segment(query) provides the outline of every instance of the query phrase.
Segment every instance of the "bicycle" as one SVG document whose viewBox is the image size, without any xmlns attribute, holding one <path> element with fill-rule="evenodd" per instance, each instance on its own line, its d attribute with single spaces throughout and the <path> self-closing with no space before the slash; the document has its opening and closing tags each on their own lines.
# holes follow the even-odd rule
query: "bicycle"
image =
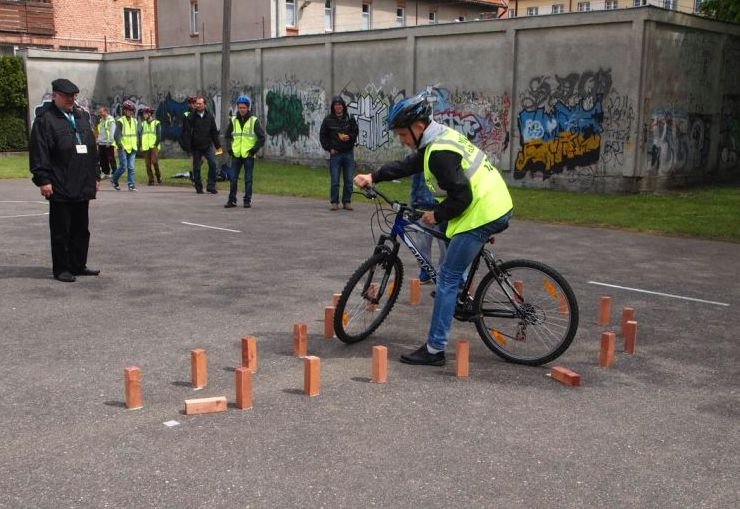
<svg viewBox="0 0 740 509">
<path fill-rule="evenodd" d="M 504 261 L 496 257 L 492 249 L 484 245 L 469 268 L 467 277 L 459 294 L 455 315 L 456 320 L 473 322 L 481 339 L 490 350 L 508 362 L 534 366 L 550 362 L 564 353 L 573 341 L 578 327 L 579 312 L 575 294 L 565 278 L 554 269 L 541 262 L 523 259 Z M 403 203 L 391 200 L 373 185 L 361 191 L 367 198 L 375 201 L 376 211 L 371 217 L 371 230 L 375 239 L 374 222 L 378 224 L 381 234 L 377 239 L 373 254 L 352 275 L 344 287 L 335 309 L 334 328 L 336 336 L 345 343 L 355 343 L 364 340 L 376 330 L 388 316 L 396 302 L 401 289 L 404 269 L 398 253 L 402 242 L 407 246 L 422 269 L 428 272 L 436 284 L 437 272 L 432 263 L 419 252 L 410 233 L 417 232 L 444 239 L 444 234 L 417 223 L 422 213 Z M 483 260 L 487 270 L 471 296 L 475 276 Z M 379 198 L 390 205 L 390 210 L 385 208 Z M 492 234 L 487 244 L 492 245 L 495 239 Z"/>
</svg>

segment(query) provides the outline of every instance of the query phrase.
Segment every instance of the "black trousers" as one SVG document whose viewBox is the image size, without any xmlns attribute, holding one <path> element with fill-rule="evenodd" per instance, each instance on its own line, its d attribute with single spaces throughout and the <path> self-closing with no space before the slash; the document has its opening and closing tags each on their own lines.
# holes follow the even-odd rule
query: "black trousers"
<svg viewBox="0 0 740 509">
<path fill-rule="evenodd" d="M 66 271 L 76 273 L 86 268 L 90 234 L 89 229 L 89 201 L 67 202 L 51 200 L 50 204 L 49 222 L 51 239 L 52 267 L 54 276 Z"/>
<path fill-rule="evenodd" d="M 100 168 L 103 174 L 107 175 L 111 175 L 112 171 L 116 170 L 116 165 L 114 147 L 111 145 L 99 145 L 98 149 L 99 157 L 99 162 Z"/>
</svg>

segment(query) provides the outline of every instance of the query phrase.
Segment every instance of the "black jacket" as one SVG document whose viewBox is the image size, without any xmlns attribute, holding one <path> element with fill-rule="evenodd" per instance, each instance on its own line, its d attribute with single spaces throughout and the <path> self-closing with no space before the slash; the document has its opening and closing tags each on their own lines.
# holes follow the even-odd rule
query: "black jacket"
<svg viewBox="0 0 740 509">
<path fill-rule="evenodd" d="M 89 122 L 89 116 L 77 108 L 73 110 L 75 124 L 74 128 L 59 108 L 52 103 L 39 112 L 34 122 L 31 133 L 29 159 L 33 182 L 39 187 L 46 184 L 52 184 L 53 194 L 50 199 L 57 201 L 85 201 L 96 198 L 96 184 L 98 177 L 96 140 Z M 79 143 L 87 146 L 87 154 L 79 154 L 76 147 Z"/>
<path fill-rule="evenodd" d="M 320 130 L 320 143 L 325 151 L 335 150 L 339 152 L 348 152 L 352 151 L 356 143 L 359 132 L 358 126 L 356 121 L 353 116 L 348 115 L 346 105 L 344 101 L 341 97 L 335 97 L 330 106 L 330 112 L 323 121 Z M 333 107 L 335 103 L 341 103 L 344 107 L 343 113 L 340 117 L 334 114 Z M 341 132 L 349 135 L 349 139 L 345 141 L 340 140 L 338 136 Z"/>
<path fill-rule="evenodd" d="M 202 151 L 207 150 L 212 143 L 216 148 L 220 148 L 219 133 L 214 116 L 206 110 L 202 117 L 195 111 L 190 114 L 188 120 L 189 141 L 188 145 L 191 151 L 196 150 Z"/>
</svg>

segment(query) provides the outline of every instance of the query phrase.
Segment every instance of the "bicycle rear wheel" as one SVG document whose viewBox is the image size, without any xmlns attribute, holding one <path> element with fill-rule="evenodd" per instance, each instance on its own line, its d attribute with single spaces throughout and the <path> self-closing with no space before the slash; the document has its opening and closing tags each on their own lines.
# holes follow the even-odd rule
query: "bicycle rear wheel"
<svg viewBox="0 0 740 509">
<path fill-rule="evenodd" d="M 390 312 L 396 301 L 402 285 L 403 267 L 400 258 L 389 253 L 382 252 L 374 255 L 367 260 L 356 270 L 347 283 L 336 306 L 334 320 L 334 328 L 336 336 L 345 343 L 354 343 L 365 339 L 380 326 Z"/>
<path fill-rule="evenodd" d="M 562 354 L 569 347 L 577 331 L 579 316 L 577 301 L 569 284 L 555 269 L 536 261 L 519 259 L 504 262 L 498 267 L 504 276 L 500 284 L 494 273 L 490 272 L 481 281 L 474 300 L 474 310 L 477 317 L 476 326 L 480 336 L 489 349 L 506 360 L 514 363 L 537 366 L 552 361 Z M 517 300 L 517 307 L 512 300 Z"/>
</svg>

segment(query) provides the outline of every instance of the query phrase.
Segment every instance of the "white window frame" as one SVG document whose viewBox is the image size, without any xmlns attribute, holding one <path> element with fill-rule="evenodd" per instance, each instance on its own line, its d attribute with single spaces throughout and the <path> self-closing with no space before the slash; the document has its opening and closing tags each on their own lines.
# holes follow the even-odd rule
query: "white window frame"
<svg viewBox="0 0 740 509">
<path fill-rule="evenodd" d="M 676 10 L 677 10 L 677 0 L 663 0 L 663 6 L 665 9 Z"/>
<path fill-rule="evenodd" d="M 124 15 L 124 39 L 134 41 L 142 41 L 142 36 L 141 31 L 142 27 L 141 20 L 141 9 L 131 8 L 127 7 L 123 9 Z"/>
<path fill-rule="evenodd" d="M 293 27 L 297 26 L 297 13 L 296 0 L 285 0 L 286 20 L 286 26 L 290 26 Z"/>
<path fill-rule="evenodd" d="M 372 30 L 372 4 L 368 2 L 363 2 L 361 10 L 361 30 Z"/>
<path fill-rule="evenodd" d="M 533 6 L 535 7 L 527 7 L 527 16 L 537 16 L 538 14 L 538 6 Z"/>
<path fill-rule="evenodd" d="M 647 0 L 633 0 L 633 7 L 637 7 L 646 6 L 647 4 Z"/>
<path fill-rule="evenodd" d="M 564 4 L 553 4 L 551 9 L 551 13 L 553 14 L 557 14 L 564 13 Z"/>
<path fill-rule="evenodd" d="M 406 12 L 405 7 L 401 6 L 397 6 L 396 11 L 396 26 L 401 27 L 407 26 L 406 25 Z"/>
<path fill-rule="evenodd" d="M 199 34 L 199 12 L 198 1 L 194 2 L 191 2 L 190 22 L 191 28 L 191 35 L 195 35 Z"/>
<path fill-rule="evenodd" d="M 606 0 L 605 3 L 605 9 L 608 10 L 613 10 L 618 9 L 618 0 Z"/>
<path fill-rule="evenodd" d="M 332 0 L 325 0 L 324 13 L 324 26 L 325 32 L 333 32 L 335 27 L 334 22 L 334 6 Z"/>
<path fill-rule="evenodd" d="M 694 0 L 694 12 L 698 13 L 699 11 L 700 13 L 701 6 L 704 0 Z"/>
<path fill-rule="evenodd" d="M 508 9 L 509 17 L 510 18 L 516 18 L 517 16 L 517 10 L 515 9 Z"/>
<path fill-rule="evenodd" d="M 590 1 L 585 1 L 581 2 L 577 2 L 577 11 L 580 12 L 590 12 L 591 8 Z"/>
<path fill-rule="evenodd" d="M 439 22 L 437 20 L 437 15 L 436 11 L 429 11 L 428 22 L 428 24 L 435 25 Z"/>
</svg>

